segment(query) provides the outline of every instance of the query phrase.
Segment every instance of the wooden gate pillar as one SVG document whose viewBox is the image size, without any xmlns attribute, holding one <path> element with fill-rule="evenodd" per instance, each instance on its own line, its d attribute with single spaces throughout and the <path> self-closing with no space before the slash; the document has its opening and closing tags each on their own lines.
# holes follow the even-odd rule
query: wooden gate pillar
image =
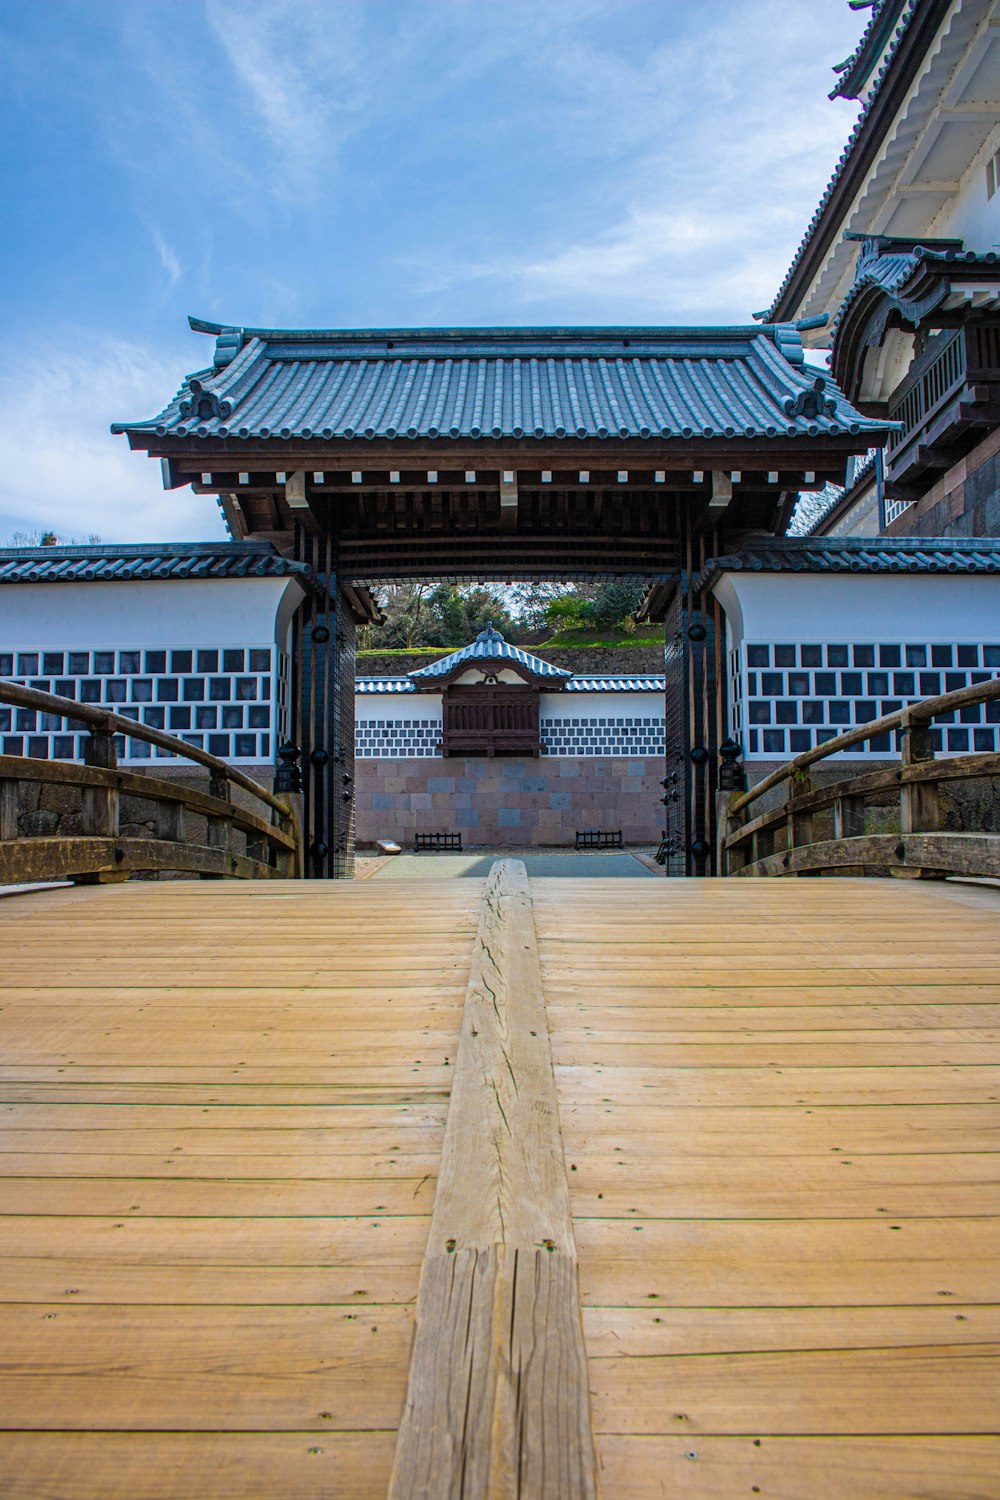
<svg viewBox="0 0 1000 1500">
<path fill-rule="evenodd" d="M 355 853 L 354 784 L 356 625 L 338 584 L 334 541 L 303 532 L 296 537 L 296 556 L 312 566 L 322 585 L 320 593 L 306 598 L 295 621 L 293 651 L 293 692 L 294 736 L 302 751 L 304 866 L 307 878 L 353 878 Z"/>
</svg>

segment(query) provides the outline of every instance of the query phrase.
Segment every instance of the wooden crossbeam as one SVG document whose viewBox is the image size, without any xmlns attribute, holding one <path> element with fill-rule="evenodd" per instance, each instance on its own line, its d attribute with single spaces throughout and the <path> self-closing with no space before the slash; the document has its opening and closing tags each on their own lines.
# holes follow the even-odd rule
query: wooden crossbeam
<svg viewBox="0 0 1000 1500">
<path fill-rule="evenodd" d="M 422 1269 L 412 1359 L 390 1490 L 390 1500 L 588 1500 L 598 1494 L 579 1299 L 577 1262 L 530 891 L 523 861 L 495 862 L 484 893 L 465 1006 L 430 1234 Z"/>
</svg>

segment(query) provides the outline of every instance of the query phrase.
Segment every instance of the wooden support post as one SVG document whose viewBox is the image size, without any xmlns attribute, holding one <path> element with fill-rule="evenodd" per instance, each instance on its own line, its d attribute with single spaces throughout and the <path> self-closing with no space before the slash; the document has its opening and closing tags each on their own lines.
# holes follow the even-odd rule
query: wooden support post
<svg viewBox="0 0 1000 1500">
<path fill-rule="evenodd" d="M 718 847 L 717 854 L 717 871 L 720 876 L 726 876 L 743 867 L 746 862 L 747 848 L 745 844 L 735 846 L 731 849 L 726 849 L 726 838 L 736 832 L 744 820 L 744 814 L 730 815 L 729 808 L 732 802 L 744 794 L 741 788 L 736 790 L 719 790 L 716 794 L 716 818 Z"/>
<path fill-rule="evenodd" d="M 390 1500 L 589 1500 L 597 1494 L 586 1363 L 579 1304 L 577 1263 L 530 893 L 523 862 L 507 860 L 494 863 L 483 900 L 466 1000 L 430 1234 L 422 1270 L 409 1380 L 389 1492 Z"/>
<path fill-rule="evenodd" d="M 84 786 L 82 793 L 81 814 L 81 827 L 83 835 L 116 838 L 119 833 L 119 792 L 117 786 Z M 117 769 L 117 751 L 113 733 L 92 727 L 84 744 L 84 760 L 86 765 L 111 770 Z"/>
<path fill-rule="evenodd" d="M 18 783 L 14 780 L 9 778 L 0 780 L 0 842 L 13 841 L 18 836 L 18 810 L 17 801 Z"/>
<path fill-rule="evenodd" d="M 930 726 L 924 723 L 909 724 L 904 717 L 901 739 L 901 756 L 903 777 L 900 788 L 900 828 L 902 833 L 932 832 L 939 831 L 941 824 L 941 815 L 938 785 L 935 781 L 906 782 L 907 768 L 935 760 L 935 751 Z"/>
<path fill-rule="evenodd" d="M 834 799 L 834 839 L 839 840 L 864 836 L 864 801 L 862 797 L 842 796 Z"/>
<path fill-rule="evenodd" d="M 227 857 L 232 853 L 231 843 L 232 825 L 229 816 L 209 816 L 207 818 L 207 831 L 206 840 L 208 847 L 222 850 Z M 221 775 L 211 775 L 209 783 L 209 792 L 211 796 L 228 803 L 232 801 L 232 787 L 228 777 Z M 205 875 L 201 878 L 220 878 L 212 875 Z"/>
<path fill-rule="evenodd" d="M 801 771 L 793 774 L 788 783 L 788 797 L 785 805 L 786 817 L 786 846 L 788 850 L 811 843 L 813 839 L 813 815 L 811 810 L 798 810 L 800 802 L 810 794 L 813 789 L 810 773 Z"/>
</svg>

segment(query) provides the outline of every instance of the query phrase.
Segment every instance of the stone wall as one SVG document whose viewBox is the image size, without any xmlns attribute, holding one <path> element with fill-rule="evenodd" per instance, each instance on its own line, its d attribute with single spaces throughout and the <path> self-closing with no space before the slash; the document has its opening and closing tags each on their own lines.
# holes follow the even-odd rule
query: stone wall
<svg viewBox="0 0 1000 1500">
<path fill-rule="evenodd" d="M 20 838 L 81 836 L 84 832 L 81 814 L 82 789 L 77 785 L 21 780 L 17 783 L 17 833 Z M 156 802 L 133 792 L 122 792 L 119 805 L 120 837 L 155 838 Z M 157 778 L 207 793 L 209 789 L 208 770 L 195 769 L 179 770 L 172 767 L 160 767 L 155 774 Z M 207 820 L 202 814 L 183 808 L 181 816 L 181 841 L 203 844 L 207 842 Z M 251 766 L 239 769 L 270 790 L 274 779 L 273 767 Z M 232 786 L 233 802 L 261 815 L 261 805 L 240 787 Z M 246 836 L 235 828 L 232 833 L 232 849 L 237 854 L 246 854 Z M 141 777 L 154 774 L 138 769 L 133 774 Z"/>
<path fill-rule="evenodd" d="M 942 476 L 919 500 L 904 510 L 886 529 L 885 535 L 896 537 L 912 535 L 968 538 L 1000 536 L 1000 429 L 999 427 Z"/>
<path fill-rule="evenodd" d="M 406 847 L 415 833 L 462 832 L 465 847 L 573 846 L 577 829 L 622 830 L 626 844 L 654 844 L 660 839 L 663 762 L 661 758 L 629 759 L 591 757 L 551 759 L 454 757 L 428 760 L 358 760 L 356 764 L 356 823 L 358 847 L 370 846 L 378 839 L 393 839 Z"/>
</svg>

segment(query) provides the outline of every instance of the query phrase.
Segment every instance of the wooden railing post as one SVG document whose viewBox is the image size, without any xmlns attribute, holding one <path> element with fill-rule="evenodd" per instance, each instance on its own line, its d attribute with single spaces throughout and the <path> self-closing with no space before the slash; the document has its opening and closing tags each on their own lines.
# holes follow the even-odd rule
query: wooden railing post
<svg viewBox="0 0 1000 1500">
<path fill-rule="evenodd" d="M 811 775 L 807 770 L 795 770 L 789 778 L 787 799 L 785 804 L 786 820 L 786 849 L 790 852 L 798 847 L 810 844 L 813 840 L 813 813 L 811 807 L 807 810 L 798 810 L 798 804 L 812 792 L 813 788 Z"/>
<path fill-rule="evenodd" d="M 912 722 L 904 711 L 901 734 L 901 755 L 902 777 L 900 788 L 900 829 L 903 834 L 939 831 L 941 814 L 938 784 L 932 780 L 909 782 L 906 775 L 908 768 L 933 761 L 936 755 L 930 725 L 925 722 Z"/>
<path fill-rule="evenodd" d="M 18 827 L 17 782 L 10 778 L 0 780 L 0 842 L 12 841 L 18 837 Z"/>
<path fill-rule="evenodd" d="M 231 852 L 232 825 L 229 816 L 209 816 L 207 818 L 207 827 L 206 840 L 208 847 L 222 850 L 226 862 Z M 232 786 L 227 776 L 220 773 L 209 776 L 209 795 L 227 803 L 232 803 Z M 215 873 L 204 875 L 203 878 L 219 878 Z"/>
<path fill-rule="evenodd" d="M 84 786 L 82 791 L 81 812 L 82 833 L 86 836 L 118 838 L 120 808 L 118 787 L 110 785 Z M 114 732 L 96 727 L 90 728 L 84 747 L 84 761 L 86 765 L 110 771 L 117 769 L 118 763 Z"/>
<path fill-rule="evenodd" d="M 716 804 L 717 852 L 716 870 L 720 876 L 726 876 L 737 869 L 742 868 L 746 861 L 746 849 L 743 843 L 727 850 L 727 838 L 739 828 L 745 819 L 745 812 L 730 814 L 730 807 L 746 790 L 746 774 L 741 764 L 742 748 L 734 739 L 727 738 L 719 748 L 720 764 Z"/>
</svg>

